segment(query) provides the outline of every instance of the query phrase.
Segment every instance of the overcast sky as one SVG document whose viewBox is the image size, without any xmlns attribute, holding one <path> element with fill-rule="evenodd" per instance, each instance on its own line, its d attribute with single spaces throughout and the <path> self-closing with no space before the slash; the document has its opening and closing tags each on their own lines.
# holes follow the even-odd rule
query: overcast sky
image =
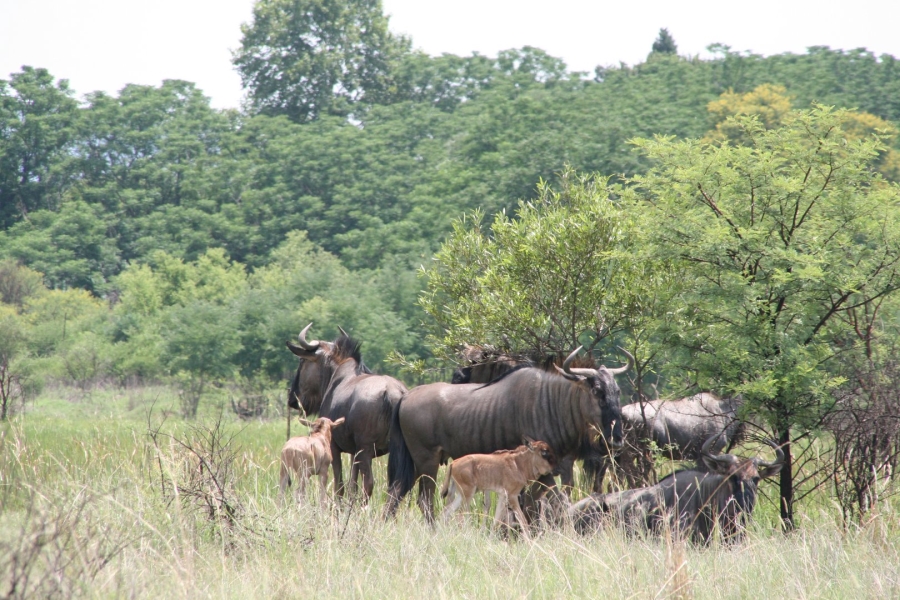
<svg viewBox="0 0 900 600">
<path fill-rule="evenodd" d="M 879 55 L 885 53 L 900 57 L 900 0 L 858 0 L 854 2 L 825 0 L 757 0 L 753 2 L 720 0 L 634 0 L 614 3 L 580 0 L 383 0 L 393 31 L 409 35 L 417 47 L 429 53 L 482 54 L 495 55 L 498 50 L 531 45 L 563 59 L 571 69 L 590 71 L 597 65 L 635 64 L 645 59 L 660 28 L 667 27 L 677 43 L 680 55 L 704 55 L 708 44 L 719 43 L 767 55 L 788 52 L 804 52 L 808 46 L 823 45 L 841 49 L 866 48 Z M 26 65 L 48 68 L 56 78 L 66 78 L 79 96 L 98 89 L 114 93 L 128 83 L 159 85 L 163 79 L 183 79 L 194 82 L 211 98 L 214 108 L 238 107 L 242 94 L 240 80 L 230 64 L 231 51 L 239 45 L 241 24 L 250 20 L 253 0 L 0 0 L 0 79 Z"/>
</svg>

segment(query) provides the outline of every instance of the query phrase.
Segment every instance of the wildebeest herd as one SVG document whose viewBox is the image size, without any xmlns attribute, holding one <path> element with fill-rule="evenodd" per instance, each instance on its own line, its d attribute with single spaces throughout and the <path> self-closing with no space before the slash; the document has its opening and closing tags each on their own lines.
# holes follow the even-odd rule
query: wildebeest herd
<svg viewBox="0 0 900 600">
<path fill-rule="evenodd" d="M 560 514 L 584 534 L 617 521 L 631 531 L 659 532 L 664 528 L 707 544 L 718 531 L 727 540 L 739 539 L 755 504 L 758 482 L 779 472 L 784 456 L 774 442 L 775 461 L 740 458 L 728 452 L 743 437 L 744 425 L 738 418 L 739 398 L 722 400 L 707 392 L 675 401 L 639 402 L 622 407 L 616 377 L 631 369 L 633 358 L 626 350 L 627 365 L 611 369 L 579 358 L 580 346 L 561 361 L 547 360 L 542 363 L 489 353 L 468 351 L 469 364 L 455 371 L 452 383 L 433 383 L 408 389 L 394 377 L 375 375 L 362 362 L 359 343 L 344 332 L 334 341 L 308 340 L 311 323 L 300 332 L 297 344 L 286 342 L 289 349 L 301 360 L 288 391 L 288 406 L 319 417 L 311 426 L 310 437 L 291 438 L 282 450 L 281 492 L 283 496 L 294 472 L 302 489 L 307 477 L 317 473 L 324 491 L 328 461 L 333 466 L 335 495 L 344 496 L 341 453 L 352 455 L 349 493 L 355 496 L 360 473 L 366 502 L 374 490 L 372 459 L 388 453 L 387 517 L 393 516 L 402 500 L 418 482 L 418 504 L 428 522 L 434 522 L 433 504 L 439 466 L 452 461 L 442 490 L 448 501 L 445 518 L 470 501 L 476 490 L 485 491 L 485 511 L 490 507 L 489 491 L 497 492 L 495 524 L 516 522 L 526 536 L 530 521 Z M 601 484 L 608 468 L 626 464 L 651 446 L 677 460 L 694 460 L 697 464 L 675 472 L 652 485 L 631 471 L 627 479 L 632 489 L 604 494 Z M 589 496 L 572 505 L 556 487 L 555 473 L 559 475 L 563 489 L 572 489 L 572 464 L 580 459 L 593 479 Z M 540 510 L 553 499 L 557 510 Z M 522 511 L 519 492 L 527 508 Z"/>
</svg>

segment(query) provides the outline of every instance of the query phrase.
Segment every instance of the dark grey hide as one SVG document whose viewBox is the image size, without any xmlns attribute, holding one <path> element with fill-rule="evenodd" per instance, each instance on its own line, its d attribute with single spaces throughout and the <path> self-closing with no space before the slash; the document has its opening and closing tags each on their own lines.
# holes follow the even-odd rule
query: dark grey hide
<svg viewBox="0 0 900 600">
<path fill-rule="evenodd" d="M 366 501 L 371 496 L 374 486 L 372 459 L 387 453 L 392 410 L 406 391 L 404 384 L 392 377 L 372 374 L 362 361 L 359 350 L 360 344 L 344 333 L 333 342 L 305 340 L 312 323 L 300 333 L 299 346 L 287 341 L 288 348 L 301 359 L 289 392 L 288 402 L 291 407 L 298 408 L 306 415 L 316 415 L 336 421 L 345 417 L 344 424 L 332 432 L 332 446 L 333 466 L 336 494 L 343 496 L 341 453 L 349 453 L 353 458 L 349 484 L 351 496 L 356 494 L 358 476 L 362 474 Z"/>
<path fill-rule="evenodd" d="M 652 476 L 651 441 L 670 460 L 698 461 L 701 445 L 711 437 L 717 438 L 712 451 L 729 450 L 745 436 L 745 423 L 737 418 L 737 411 L 741 403 L 741 398 L 721 399 L 713 394 L 704 392 L 677 400 L 657 400 L 646 402 L 636 402 L 622 407 L 622 413 L 625 442 L 623 449 L 614 459 L 620 474 L 624 475 L 630 487 L 645 485 Z M 611 461 L 605 457 L 588 465 L 589 479 L 593 477 L 593 492 L 601 493 L 603 479 Z"/>
<path fill-rule="evenodd" d="M 619 448 L 623 442 L 619 398 L 620 390 L 613 376 L 628 369 L 631 365 L 618 369 L 576 369 L 568 367 L 580 348 L 566 359 L 559 374 L 532 367 L 521 367 L 486 385 L 436 383 L 413 388 L 394 410 L 388 470 L 389 486 L 388 514 L 393 514 L 399 502 L 418 479 L 420 483 L 419 505 L 429 521 L 433 520 L 433 498 L 438 467 L 449 459 L 475 453 L 487 454 L 499 450 L 517 448 L 524 436 L 547 442 L 558 456 L 578 455 L 597 447 Z"/>
<path fill-rule="evenodd" d="M 648 402 L 637 402 L 622 407 L 622 416 L 625 427 L 639 432 L 646 425 L 646 435 L 673 460 L 697 460 L 703 443 L 711 437 L 718 438 L 712 451 L 720 451 L 727 446 L 733 446 L 743 433 L 744 423 L 737 418 L 737 410 L 740 405 L 740 398 L 721 399 L 710 393 L 701 393 L 677 400 L 656 400 Z"/>
<path fill-rule="evenodd" d="M 569 515 L 577 531 L 584 533 L 595 531 L 607 522 L 622 524 L 630 531 L 647 531 L 658 534 L 668 527 L 676 535 L 691 538 L 694 542 L 709 543 L 717 528 L 727 542 L 740 540 L 754 507 L 759 480 L 776 475 L 783 465 L 783 452 L 773 443 L 769 442 L 775 449 L 777 457 L 773 463 L 763 462 L 760 458 L 746 459 L 729 454 L 717 455 L 710 454 L 708 446 L 701 451 L 701 459 L 708 471 L 698 470 L 685 470 L 674 473 L 652 486 L 608 494 L 594 494 L 570 507 Z"/>
</svg>

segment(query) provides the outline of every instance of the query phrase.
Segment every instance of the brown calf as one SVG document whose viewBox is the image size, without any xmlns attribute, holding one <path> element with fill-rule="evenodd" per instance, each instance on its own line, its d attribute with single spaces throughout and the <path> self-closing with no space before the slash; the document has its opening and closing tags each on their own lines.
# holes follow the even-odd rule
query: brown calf
<svg viewBox="0 0 900 600">
<path fill-rule="evenodd" d="M 494 524 L 504 522 L 507 505 L 511 506 L 523 532 L 527 535 L 527 522 L 518 501 L 518 496 L 528 483 L 550 473 L 556 464 L 556 457 L 551 447 L 543 441 L 535 441 L 525 436 L 525 445 L 511 451 L 488 454 L 470 454 L 454 460 L 450 466 L 447 478 L 442 489 L 442 496 L 448 501 L 443 517 L 447 521 L 462 504 L 469 506 L 476 491 L 495 491 L 498 495 Z"/>
<path fill-rule="evenodd" d="M 313 475 L 318 475 L 320 486 L 320 502 L 324 504 L 327 497 L 326 491 L 329 467 L 332 461 L 332 429 L 342 424 L 346 420 L 342 417 L 336 421 L 323 417 L 310 422 L 300 418 L 300 422 L 310 427 L 310 434 L 306 437 L 293 437 L 286 442 L 281 451 L 280 490 L 279 497 L 283 503 L 286 488 L 291 485 L 291 472 L 296 472 L 298 483 L 295 495 L 298 502 L 304 497 L 307 480 Z"/>
</svg>

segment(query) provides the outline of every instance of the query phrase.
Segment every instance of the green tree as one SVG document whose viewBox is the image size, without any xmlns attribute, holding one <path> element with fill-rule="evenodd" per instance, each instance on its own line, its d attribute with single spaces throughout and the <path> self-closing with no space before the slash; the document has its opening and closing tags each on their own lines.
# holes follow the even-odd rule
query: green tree
<svg viewBox="0 0 900 600">
<path fill-rule="evenodd" d="M 436 324 L 438 332 L 429 339 L 437 353 L 450 356 L 465 343 L 493 344 L 517 352 L 567 352 L 579 344 L 583 334 L 591 332 L 591 341 L 623 329 L 639 316 L 639 298 L 646 285 L 654 282 L 634 280 L 635 266 L 629 245 L 634 236 L 634 215 L 610 197 L 610 190 L 603 178 L 578 177 L 569 169 L 561 174 L 558 189 L 542 181 L 535 201 L 521 201 L 514 220 L 503 213 L 496 216 L 488 232 L 482 230 L 480 213 L 457 221 L 452 234 L 435 257 L 435 265 L 427 271 L 427 289 L 419 302 Z"/>
<path fill-rule="evenodd" d="M 67 183 L 65 170 L 57 167 L 66 160 L 66 153 L 74 133 L 73 124 L 77 117 L 77 103 L 73 98 L 66 80 L 55 81 L 46 69 L 37 69 L 25 66 L 21 72 L 12 74 L 9 80 L 0 80 L 0 229 L 5 229 L 20 220 L 27 220 L 30 212 L 43 208 L 57 208 L 61 200 L 61 194 Z"/>
<path fill-rule="evenodd" d="M 312 120 L 324 114 L 347 114 L 355 104 L 376 102 L 390 95 L 391 71 L 394 63 L 409 50 L 409 40 L 390 33 L 380 0 L 257 0 L 254 6 L 252 24 L 242 26 L 241 47 L 234 53 L 233 62 L 240 74 L 244 88 L 248 90 L 248 104 L 253 112 L 271 115 L 285 115 L 297 122 Z"/>
<path fill-rule="evenodd" d="M 857 332 L 870 330 L 882 298 L 900 288 L 900 230 L 897 210 L 900 188 L 884 182 L 869 165 L 883 147 L 879 137 L 850 140 L 841 128 L 851 116 L 845 111 L 820 107 L 788 114 L 782 127 L 768 129 L 755 117 L 736 117 L 728 127 L 742 127 L 741 139 L 749 140 L 749 145 L 709 145 L 699 141 L 662 138 L 637 140 L 638 147 L 657 164 L 647 174 L 634 177 L 627 196 L 643 201 L 653 223 L 646 244 L 653 244 L 659 254 L 673 259 L 681 282 L 668 340 L 688 357 L 681 367 L 696 373 L 702 387 L 743 394 L 747 408 L 764 419 L 785 451 L 786 461 L 780 477 L 781 514 L 786 527 L 793 527 L 795 493 L 792 445 L 816 430 L 832 405 L 831 391 L 842 381 L 835 373 L 835 357 L 860 341 Z"/>
<path fill-rule="evenodd" d="M 663 54 L 677 54 L 677 46 L 674 39 L 669 32 L 667 28 L 661 28 L 657 37 L 652 46 L 652 52 Z"/>
<path fill-rule="evenodd" d="M 200 400 L 208 385 L 232 376 L 236 373 L 235 357 L 242 349 L 235 313 L 227 307 L 216 305 L 206 301 L 199 300 L 186 305 L 174 308 L 167 312 L 164 327 L 165 352 L 170 370 L 181 385 L 182 398 L 181 403 L 183 416 L 193 419 L 196 415 Z"/>
</svg>

